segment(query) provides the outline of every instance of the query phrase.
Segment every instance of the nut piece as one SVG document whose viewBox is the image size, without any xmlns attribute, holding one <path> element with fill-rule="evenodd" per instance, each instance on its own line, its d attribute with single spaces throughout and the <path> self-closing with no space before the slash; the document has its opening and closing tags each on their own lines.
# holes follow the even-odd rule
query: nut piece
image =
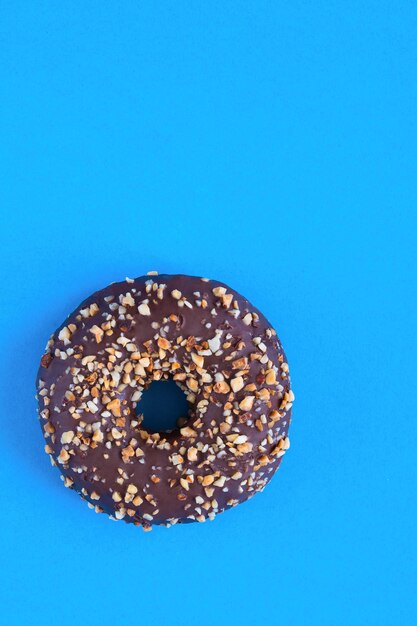
<svg viewBox="0 0 417 626">
<path fill-rule="evenodd" d="M 53 359 L 53 355 L 49 353 L 42 355 L 42 357 L 40 363 L 41 366 L 45 368 L 48 368 L 50 364 Z"/>
<path fill-rule="evenodd" d="M 120 400 L 118 399 L 114 399 L 106 405 L 106 408 L 112 412 L 115 417 L 120 417 L 121 415 L 120 404 Z"/>
<path fill-rule="evenodd" d="M 232 368 L 235 369 L 246 369 L 248 366 L 248 361 L 246 357 L 242 357 L 242 358 L 237 359 L 232 362 Z"/>
<path fill-rule="evenodd" d="M 252 409 L 255 398 L 255 396 L 247 396 L 239 403 L 239 408 L 244 411 L 248 411 Z"/>
<path fill-rule="evenodd" d="M 198 385 L 197 381 L 193 378 L 189 378 L 188 380 L 187 378 L 187 385 L 190 390 L 194 392 L 196 392 L 198 389 Z"/>
<path fill-rule="evenodd" d="M 74 431 L 70 430 L 72 431 L 68 431 L 64 432 L 63 433 L 61 437 L 61 443 L 63 444 L 67 444 L 71 442 L 73 440 L 74 436 Z"/>
<path fill-rule="evenodd" d="M 185 437 L 196 437 L 197 435 L 196 431 L 191 428 L 187 426 L 180 429 L 180 433 Z"/>
<path fill-rule="evenodd" d="M 214 338 L 208 340 L 209 349 L 210 349 L 212 353 L 216 353 L 220 348 L 221 343 L 220 338 L 217 334 Z"/>
<path fill-rule="evenodd" d="M 194 447 L 190 447 L 187 452 L 187 456 L 188 460 L 193 462 L 196 461 L 197 461 L 197 449 Z"/>
<path fill-rule="evenodd" d="M 244 385 L 244 381 L 242 377 L 240 376 L 238 376 L 231 380 L 231 387 L 234 393 L 235 393 L 242 389 Z"/>
<path fill-rule="evenodd" d="M 69 340 L 71 336 L 71 334 L 69 329 L 66 325 L 65 327 L 63 327 L 59 333 L 58 338 L 58 339 L 62 341 Z"/>
<path fill-rule="evenodd" d="M 62 448 L 58 458 L 59 463 L 63 464 L 67 462 L 69 460 L 70 456 L 68 452 L 65 448 Z"/>
<path fill-rule="evenodd" d="M 89 333 L 90 331 L 95 337 L 97 343 L 99 343 L 102 341 L 104 334 L 104 332 L 99 326 L 95 325 L 90 329 Z"/>
<path fill-rule="evenodd" d="M 229 308 L 231 303 L 233 299 L 233 295 L 231 294 L 226 294 L 222 296 L 222 303 L 225 308 Z"/>
<path fill-rule="evenodd" d="M 169 341 L 166 339 L 162 337 L 159 337 L 157 343 L 160 349 L 166 350 L 170 349 L 171 345 Z"/>
<path fill-rule="evenodd" d="M 55 428 L 51 422 L 46 422 L 45 426 L 44 427 L 45 432 L 49 433 L 47 434 L 52 434 L 55 432 Z"/>
<path fill-rule="evenodd" d="M 229 384 L 224 381 L 220 381 L 216 383 L 213 388 L 216 393 L 225 394 L 229 392 L 230 390 Z"/>
<path fill-rule="evenodd" d="M 129 463 L 131 457 L 135 456 L 135 452 L 132 446 L 130 445 L 127 446 L 121 450 L 121 455 L 124 463 Z"/>
<path fill-rule="evenodd" d="M 243 318 L 242 320 L 244 324 L 249 326 L 252 322 L 252 320 L 253 318 L 251 313 L 247 313 Z"/>
<path fill-rule="evenodd" d="M 148 304 L 144 303 L 143 303 L 139 305 L 138 310 L 139 313 L 144 316 L 150 316 L 151 314 Z"/>
<path fill-rule="evenodd" d="M 171 294 L 174 299 L 179 300 L 181 298 L 182 294 L 179 290 L 175 289 L 171 291 Z"/>
<path fill-rule="evenodd" d="M 275 385 L 276 383 L 276 375 L 274 370 L 269 370 L 266 375 L 266 377 L 265 381 L 267 385 Z"/>
<path fill-rule="evenodd" d="M 261 466 L 264 466 L 271 462 L 270 461 L 269 457 L 266 455 L 261 455 L 263 456 L 259 457 L 258 462 Z"/>
<path fill-rule="evenodd" d="M 191 356 L 193 361 L 197 366 L 197 367 L 202 368 L 204 365 L 204 357 L 196 354 L 192 352 Z"/>
<path fill-rule="evenodd" d="M 113 428 L 111 429 L 111 433 L 113 437 L 113 438 L 117 440 L 122 438 L 123 436 L 121 432 L 115 428 Z"/>
<path fill-rule="evenodd" d="M 98 443 L 102 443 L 104 438 L 104 435 L 102 431 L 98 428 L 98 429 L 94 431 L 92 438 L 92 440 Z"/>
<path fill-rule="evenodd" d="M 122 305 L 125 307 L 130 306 L 134 306 L 135 302 L 133 297 L 132 297 L 130 292 L 129 292 L 124 296 L 122 296 Z"/>
</svg>

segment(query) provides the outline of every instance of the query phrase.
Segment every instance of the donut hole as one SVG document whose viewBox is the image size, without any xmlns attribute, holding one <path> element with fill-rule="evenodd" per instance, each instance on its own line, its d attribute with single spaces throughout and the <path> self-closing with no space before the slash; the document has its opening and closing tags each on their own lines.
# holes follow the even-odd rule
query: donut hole
<svg viewBox="0 0 417 626">
<path fill-rule="evenodd" d="M 169 432 L 181 426 L 187 421 L 188 417 L 189 406 L 185 394 L 173 380 L 166 381 L 154 381 L 143 393 L 141 398 L 136 407 L 136 415 L 143 415 L 143 420 L 141 423 L 141 427 L 153 433 L 158 432 Z"/>
</svg>

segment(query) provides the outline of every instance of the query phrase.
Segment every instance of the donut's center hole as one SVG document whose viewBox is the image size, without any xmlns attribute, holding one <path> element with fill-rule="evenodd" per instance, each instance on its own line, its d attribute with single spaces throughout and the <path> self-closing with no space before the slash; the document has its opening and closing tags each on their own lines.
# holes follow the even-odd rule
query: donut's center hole
<svg viewBox="0 0 417 626">
<path fill-rule="evenodd" d="M 136 415 L 143 415 L 143 420 L 140 426 L 151 432 L 157 432 L 170 431 L 183 425 L 188 418 L 188 412 L 189 406 L 184 393 L 174 381 L 169 380 L 167 381 L 155 381 L 144 391 L 140 400 L 137 405 L 136 410 Z"/>
</svg>

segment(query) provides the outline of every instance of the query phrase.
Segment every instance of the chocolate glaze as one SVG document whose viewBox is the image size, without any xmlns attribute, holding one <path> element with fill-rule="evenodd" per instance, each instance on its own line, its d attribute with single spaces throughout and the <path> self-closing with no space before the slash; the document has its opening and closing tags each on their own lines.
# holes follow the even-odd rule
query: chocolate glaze
<svg viewBox="0 0 417 626">
<path fill-rule="evenodd" d="M 277 469 L 289 444 L 288 433 L 293 397 L 286 358 L 279 340 L 265 317 L 244 298 L 223 283 L 184 275 L 148 275 L 111 285 L 87 298 L 53 334 L 42 357 L 37 380 L 40 418 L 46 440 L 46 450 L 61 471 L 65 485 L 75 490 L 98 511 L 150 529 L 153 524 L 172 524 L 213 519 L 216 514 L 249 498 L 264 487 Z M 142 428 L 136 407 L 142 392 L 153 380 L 173 378 L 186 393 L 190 408 L 188 422 L 172 432 L 151 433 Z"/>
</svg>

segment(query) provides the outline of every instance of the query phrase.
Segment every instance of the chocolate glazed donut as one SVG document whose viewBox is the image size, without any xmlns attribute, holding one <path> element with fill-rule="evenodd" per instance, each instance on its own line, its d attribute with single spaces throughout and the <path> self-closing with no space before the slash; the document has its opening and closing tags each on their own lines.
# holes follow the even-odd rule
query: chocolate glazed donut
<svg viewBox="0 0 417 626">
<path fill-rule="evenodd" d="M 212 520 L 219 513 L 246 500 L 264 488 L 278 468 L 289 443 L 287 435 L 294 396 L 290 388 L 289 368 L 279 339 L 263 315 L 244 298 L 226 285 L 216 281 L 183 275 L 159 275 L 152 272 L 146 276 L 113 284 L 86 299 L 50 338 L 38 372 L 37 385 L 40 418 L 46 442 L 45 450 L 60 469 L 65 486 L 76 490 L 96 512 L 104 512 L 116 519 L 134 523 L 148 530 L 155 524 L 171 525 L 184 522 Z M 143 416 L 136 412 L 142 393 L 153 381 L 173 379 L 186 394 L 189 405 L 188 422 L 170 432 L 152 433 L 141 426 Z"/>
</svg>

